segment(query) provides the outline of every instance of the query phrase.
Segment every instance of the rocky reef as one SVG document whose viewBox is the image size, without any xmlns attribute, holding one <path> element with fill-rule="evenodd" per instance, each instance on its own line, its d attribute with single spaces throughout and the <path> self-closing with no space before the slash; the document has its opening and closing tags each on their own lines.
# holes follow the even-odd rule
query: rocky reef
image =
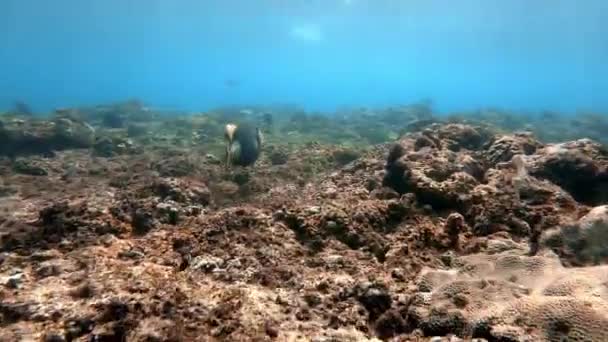
<svg viewBox="0 0 608 342">
<path fill-rule="evenodd" d="M 319 117 L 295 108 L 224 109 L 190 116 L 162 116 L 145 109 L 137 102 L 60 113 L 45 120 L 7 115 L 0 120 L 0 234 L 0 341 L 400 341 L 607 341 L 608 197 L 608 155 L 601 143 L 581 137 L 563 143 L 540 139 L 536 132 L 514 130 L 513 120 L 479 122 L 478 118 L 439 120 L 423 105 L 387 109 L 380 113 L 352 110 L 352 116 Z M 255 119 L 267 133 L 262 159 L 253 167 L 226 170 L 220 162 L 221 128 L 225 121 Z"/>
<path fill-rule="evenodd" d="M 95 132 L 94 128 L 84 121 L 78 119 L 70 116 L 66 113 L 58 112 L 49 120 L 42 119 L 24 118 L 17 116 L 6 116 L 1 118 L 0 123 L 0 154 L 13 156 L 24 154 L 50 154 L 57 150 L 61 150 L 79 148 L 87 148 L 93 145 L 95 136 Z"/>
</svg>

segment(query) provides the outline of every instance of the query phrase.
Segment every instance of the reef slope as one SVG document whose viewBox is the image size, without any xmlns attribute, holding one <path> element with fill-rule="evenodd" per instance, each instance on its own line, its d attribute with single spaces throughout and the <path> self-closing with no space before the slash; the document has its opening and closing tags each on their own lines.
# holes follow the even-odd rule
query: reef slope
<svg viewBox="0 0 608 342">
<path fill-rule="evenodd" d="M 101 156 L 90 149 L 63 149 L 50 156 L 28 155 L 0 160 L 0 251 L 0 341 L 349 341 L 454 341 L 475 339 L 493 341 L 604 341 L 608 339 L 608 299 L 605 239 L 608 222 L 604 189 L 608 181 L 608 156 L 597 143 L 586 140 L 546 145 L 527 133 L 500 134 L 481 125 L 432 124 L 422 131 L 406 134 L 397 143 L 379 145 L 355 155 L 333 145 L 311 144 L 294 148 L 287 154 L 275 149 L 268 150 L 254 169 L 225 171 L 214 157 L 189 148 L 134 146 L 112 140 L 105 145 L 124 152 Z"/>
</svg>

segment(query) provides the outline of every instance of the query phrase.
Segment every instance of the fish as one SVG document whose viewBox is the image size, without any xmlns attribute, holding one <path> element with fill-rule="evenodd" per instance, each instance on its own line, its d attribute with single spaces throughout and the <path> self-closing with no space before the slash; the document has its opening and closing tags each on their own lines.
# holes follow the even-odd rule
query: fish
<svg viewBox="0 0 608 342">
<path fill-rule="evenodd" d="M 233 123 L 230 123 L 225 126 L 225 132 L 224 136 L 227 143 L 226 146 L 226 150 L 225 161 L 226 167 L 230 167 L 231 165 L 248 166 L 254 165 L 260 155 L 263 142 L 263 136 L 261 131 L 259 128 L 249 124 L 238 125 Z"/>
</svg>

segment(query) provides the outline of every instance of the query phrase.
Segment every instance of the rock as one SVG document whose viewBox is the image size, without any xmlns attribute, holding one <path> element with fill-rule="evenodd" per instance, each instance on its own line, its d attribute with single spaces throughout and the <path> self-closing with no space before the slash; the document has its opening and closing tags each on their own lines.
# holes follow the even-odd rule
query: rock
<svg viewBox="0 0 608 342">
<path fill-rule="evenodd" d="M 210 191 L 204 183 L 193 181 L 188 181 L 175 178 L 163 178 L 157 180 L 152 186 L 153 192 L 163 200 L 171 200 L 179 203 L 197 205 L 208 205 L 211 200 L 211 195 Z"/>
<path fill-rule="evenodd" d="M 93 145 L 95 134 L 95 130 L 85 122 L 66 112 L 57 113 L 48 120 L 43 120 L 31 117 L 26 119 L 10 118 L 0 118 L 0 154 L 11 155 L 42 154 L 52 155 L 52 151 L 79 148 L 87 148 Z"/>
<path fill-rule="evenodd" d="M 172 157 L 168 157 L 154 163 L 153 168 L 159 172 L 162 177 L 184 177 L 193 174 L 197 169 L 197 165 L 191 160 L 182 156 L 174 156 Z"/>
<path fill-rule="evenodd" d="M 56 116 L 53 120 L 55 127 L 54 134 L 55 132 L 55 139 L 61 139 L 65 141 L 66 145 L 71 145 L 75 147 L 86 148 L 93 145 L 95 138 L 95 132 L 94 128 L 84 121 L 75 118 L 64 114 L 66 113 L 56 113 Z"/>
<path fill-rule="evenodd" d="M 474 177 L 478 181 L 482 181 L 486 171 L 482 163 L 468 154 L 459 155 L 457 160 L 458 166 L 461 170 L 461 171 L 466 173 Z"/>
<path fill-rule="evenodd" d="M 102 313 L 98 319 L 101 322 L 105 322 L 120 321 L 125 319 L 129 312 L 129 306 L 120 299 L 116 298 L 113 298 L 101 304 L 101 309 Z"/>
<path fill-rule="evenodd" d="M 137 340 L 152 342 L 161 341 L 178 341 L 183 339 L 175 328 L 175 322 L 172 320 L 164 319 L 152 316 L 144 319 L 138 324 L 135 330 L 135 335 L 141 338 Z"/>
<path fill-rule="evenodd" d="M 100 237 L 100 241 L 104 246 L 108 247 L 115 243 L 118 239 L 115 235 L 111 234 L 105 234 Z"/>
<path fill-rule="evenodd" d="M 92 331 L 95 325 L 95 323 L 92 319 L 88 318 L 78 319 L 72 320 L 67 322 L 65 330 L 65 335 L 67 340 L 73 340 L 78 338 Z"/>
<path fill-rule="evenodd" d="M 528 257 L 525 244 L 517 244 L 518 248 L 494 254 L 480 253 L 457 257 L 451 269 L 423 269 L 416 280 L 417 292 L 410 298 L 407 316 L 414 325 L 429 336 L 471 336 L 485 336 L 494 341 L 541 341 L 547 336 L 557 336 L 561 339 L 604 340 L 607 333 L 602 324 L 606 319 L 602 314 L 606 302 L 593 294 L 601 288 L 606 275 L 606 266 L 578 268 L 565 268 L 555 254 L 548 252 Z M 571 328 L 563 330 L 563 324 Z"/>
<path fill-rule="evenodd" d="M 215 257 L 211 256 L 198 256 L 192 260 L 190 264 L 190 267 L 195 270 L 204 271 L 202 272 L 208 273 L 220 268 L 224 264 L 224 260 L 220 258 Z"/>
<path fill-rule="evenodd" d="M 508 135 L 502 136 L 494 140 L 487 148 L 488 160 L 494 165 L 500 162 L 508 162 L 516 155 L 530 155 L 536 152 L 543 145 L 534 138 L 530 133 L 518 133 L 513 135 Z"/>
<path fill-rule="evenodd" d="M 438 138 L 441 139 L 446 148 L 453 151 L 458 151 L 462 149 L 474 150 L 478 149 L 482 146 L 484 139 L 480 133 L 474 128 L 470 126 L 461 124 L 447 124 L 440 127 L 437 131 Z"/>
<path fill-rule="evenodd" d="M 452 266 L 455 259 L 455 254 L 453 251 L 449 251 L 445 253 L 443 253 L 440 257 L 440 259 L 445 266 L 450 267 Z"/>
<path fill-rule="evenodd" d="M 145 254 L 142 252 L 135 249 L 130 249 L 126 251 L 122 251 L 118 253 L 118 257 L 122 259 L 131 259 L 135 260 L 144 258 Z"/>
<path fill-rule="evenodd" d="M 336 198 L 338 194 L 338 189 L 335 187 L 329 187 L 324 190 L 323 195 L 327 198 Z"/>
<path fill-rule="evenodd" d="M 70 296 L 77 299 L 82 299 L 91 298 L 95 295 L 96 291 L 96 289 L 90 282 L 86 282 L 82 284 L 73 289 L 69 292 Z"/>
<path fill-rule="evenodd" d="M 73 242 L 71 240 L 67 239 L 62 239 L 59 243 L 59 247 L 63 249 L 67 249 L 72 247 L 73 246 Z"/>
<path fill-rule="evenodd" d="M 593 226 L 600 225 L 604 225 L 608 227 L 608 205 L 603 205 L 596 207 L 592 208 L 586 215 L 579 220 L 579 226 L 581 230 L 587 230 L 592 229 Z"/>
<path fill-rule="evenodd" d="M 13 274 L 6 279 L 5 286 L 12 289 L 19 289 L 25 277 L 24 273 L 20 272 L 18 272 Z"/>
<path fill-rule="evenodd" d="M 436 141 L 430 137 L 426 135 L 421 135 L 416 138 L 416 140 L 414 146 L 415 150 L 418 151 L 426 147 L 435 148 L 439 147 L 438 146 Z"/>
<path fill-rule="evenodd" d="M 356 160 L 360 157 L 360 153 L 354 150 L 350 149 L 340 149 L 335 151 L 334 152 L 332 156 L 332 157 L 335 163 L 336 163 L 341 166 L 343 166 L 352 162 Z"/>
<path fill-rule="evenodd" d="M 0 198 L 4 197 L 8 197 L 18 193 L 18 188 L 14 187 L 16 186 L 4 185 L 0 184 Z"/>
<path fill-rule="evenodd" d="M 106 157 L 111 157 L 115 155 L 115 147 L 114 143 L 111 138 L 107 137 L 102 137 L 98 139 L 97 139 L 94 145 L 93 149 L 93 153 L 95 156 Z"/>
<path fill-rule="evenodd" d="M 205 155 L 205 160 L 206 158 L 207 163 L 214 165 L 218 165 L 222 163 L 222 162 L 219 158 L 214 155 L 209 153 Z"/>
<path fill-rule="evenodd" d="M 127 127 L 127 135 L 131 138 L 135 138 L 143 136 L 147 134 L 147 128 L 145 124 L 134 123 L 130 123 Z"/>
<path fill-rule="evenodd" d="M 335 266 L 344 266 L 345 262 L 344 263 L 344 258 L 340 255 L 327 255 L 329 256 L 325 257 L 325 262 L 330 265 Z"/>
<path fill-rule="evenodd" d="M 115 111 L 110 110 L 102 114 L 101 115 L 101 124 L 106 127 L 111 128 L 123 128 L 126 122 L 126 117 L 122 113 Z"/>
<path fill-rule="evenodd" d="M 329 230 L 334 230 L 338 228 L 338 224 L 334 221 L 330 220 L 326 222 L 326 228 Z"/>
<path fill-rule="evenodd" d="M 93 146 L 93 155 L 101 157 L 105 157 L 109 158 L 117 155 L 134 153 L 139 150 L 134 145 L 132 140 L 128 139 L 124 139 L 116 137 L 103 136 L 98 138 L 95 142 Z"/>
<path fill-rule="evenodd" d="M 406 149 L 403 147 L 393 147 L 389 153 L 388 159 L 385 166 L 386 172 L 381 185 L 394 189 L 399 194 L 404 194 L 411 191 L 408 180 L 409 168 L 407 164 L 403 158 L 394 159 L 397 155 Z M 399 144 L 394 146 L 400 146 Z"/>
<path fill-rule="evenodd" d="M 410 132 L 419 131 L 429 126 L 438 122 L 437 119 L 433 118 L 428 118 L 424 119 L 415 119 L 406 124 L 406 130 Z"/>
<path fill-rule="evenodd" d="M 152 214 L 141 208 L 133 210 L 131 217 L 131 222 L 133 229 L 134 233 L 139 234 L 144 234 L 148 232 L 154 228 L 156 224 Z"/>
<path fill-rule="evenodd" d="M 61 272 L 61 267 L 58 265 L 50 263 L 43 263 L 42 265 L 35 270 L 36 275 L 39 279 L 58 276 Z"/>
<path fill-rule="evenodd" d="M 405 276 L 405 271 L 401 268 L 396 268 L 391 271 L 391 277 L 396 280 L 399 281 L 404 281 L 406 277 Z"/>
<path fill-rule="evenodd" d="M 404 332 L 408 331 L 408 327 L 407 323 L 404 318 L 398 310 L 388 310 L 380 316 L 374 325 L 375 331 L 377 336 L 383 340 L 389 340 L 393 337 L 397 336 L 404 333 Z"/>
<path fill-rule="evenodd" d="M 310 321 L 312 317 L 311 318 L 311 313 L 309 309 L 307 308 L 302 308 L 296 312 L 295 315 L 296 319 L 297 319 L 300 321 Z"/>
<path fill-rule="evenodd" d="M 239 185 L 234 182 L 230 181 L 222 181 L 217 184 L 214 188 L 214 192 L 227 197 L 234 197 L 238 194 L 239 190 L 240 190 Z"/>
<path fill-rule="evenodd" d="M 379 199 L 384 200 L 396 199 L 400 197 L 398 193 L 394 190 L 388 187 L 383 187 L 374 190 L 370 193 L 370 197 Z"/>
<path fill-rule="evenodd" d="M 314 293 L 308 293 L 303 296 L 304 301 L 306 302 L 309 307 L 315 307 L 322 303 L 322 299 L 318 294 Z"/>
<path fill-rule="evenodd" d="M 23 320 L 28 320 L 32 318 L 34 314 L 33 312 L 34 310 L 33 305 L 29 303 L 10 303 L 2 301 L 0 304 L 0 312 L 2 313 L 3 323 L 14 323 Z"/>
<path fill-rule="evenodd" d="M 393 147 L 387 160 L 386 171 L 382 184 L 391 188 L 401 195 L 412 191 L 422 205 L 429 204 L 434 210 L 453 209 L 463 212 L 470 203 L 469 192 L 478 185 L 483 173 L 483 169 L 470 154 L 467 150 L 458 150 L 458 154 L 451 150 L 444 148 L 444 139 L 437 143 L 438 149 L 424 149 L 417 152 L 407 153 L 403 151 L 412 151 L 414 143 L 413 138 L 407 138 L 399 142 L 401 148 Z M 462 128 L 466 133 L 469 129 Z M 395 160 L 396 155 L 402 156 Z M 439 127 L 438 131 L 444 129 Z M 434 130 L 432 134 L 437 134 Z"/>
<path fill-rule="evenodd" d="M 17 173 L 22 174 L 34 176 L 44 176 L 48 175 L 48 171 L 42 167 L 33 162 L 28 160 L 19 159 L 14 162 L 13 166 L 13 170 Z"/>
<path fill-rule="evenodd" d="M 289 156 L 287 152 L 283 150 L 275 149 L 269 154 L 269 158 L 271 162 L 272 165 L 282 165 L 286 164 L 289 158 Z"/>
<path fill-rule="evenodd" d="M 156 208 L 162 218 L 161 221 L 165 222 L 172 225 L 176 225 L 180 218 L 180 209 L 176 205 L 176 203 L 171 203 L 172 201 L 167 202 L 162 202 L 157 204 Z"/>
<path fill-rule="evenodd" d="M 54 259 L 60 258 L 62 255 L 60 252 L 54 249 L 50 249 L 50 250 L 41 251 L 37 251 L 30 256 L 33 261 L 42 262 Z"/>
<path fill-rule="evenodd" d="M 312 206 L 307 208 L 306 207 L 306 212 L 313 215 L 321 212 L 321 208 L 317 206 Z"/>
<path fill-rule="evenodd" d="M 1 200 L 2 249 L 11 254 L 1 261 L 0 312 L 5 340 L 38 339 L 65 326 L 65 340 L 111 341 L 128 339 L 138 341 L 306 339 L 324 341 L 430 340 L 432 336 L 447 342 L 480 335 L 491 341 L 543 340 L 550 336 L 605 341 L 607 265 L 604 225 L 608 225 L 608 208 L 593 208 L 579 203 L 548 179 L 533 174 L 549 154 L 544 145 L 528 155 L 519 138 L 496 143 L 502 136 L 488 139 L 483 127 L 430 125 L 425 131 L 405 135 L 393 149 L 384 144 L 368 148 L 364 157 L 341 168 L 328 162 L 333 149 L 324 143 L 303 146 L 287 167 L 270 167 L 266 149 L 263 164 L 249 171 L 250 179 L 244 187 L 230 181 L 236 200 L 221 202 L 220 183 L 233 178 L 234 171 L 208 164 L 193 149 L 172 149 L 166 144 L 190 144 L 189 118 L 184 118 L 175 143 L 171 127 L 149 139 L 168 137 L 165 141 L 151 142 L 145 156 L 99 160 L 81 152 L 58 153 L 53 160 L 40 160 L 53 176 L 46 180 L 12 175 L 11 158 L 0 159 L 0 177 L 16 185 L 20 195 Z M 189 161 L 193 167 L 189 177 L 161 177 L 149 166 L 172 159 Z M 527 245 L 536 232 L 546 232 L 557 226 L 560 246 L 543 245 L 532 256 Z M 202 115 L 220 129 L 205 145 L 222 142 L 220 123 L 229 118 L 211 113 Z M 4 286 L 12 266 L 24 268 L 14 289 Z M 70 182 L 61 181 L 58 170 L 71 163 L 79 169 Z M 297 171 L 320 161 L 311 178 Z M 108 179 L 126 178 L 121 187 L 107 187 Z M 101 162 L 104 166 L 92 179 L 88 169 Z M 55 199 L 55 203 L 35 216 L 36 207 Z M 379 183 L 387 173 L 397 180 L 389 186 Z M 321 133 L 335 139 L 335 127 L 327 127 Z M 600 154 L 589 158 L 601 168 L 603 160 Z M 53 265 L 61 266 L 59 276 L 53 278 Z M 148 127 L 163 126 L 171 117 Z M 577 230 L 564 231 L 570 222 Z M 385 170 L 381 159 L 388 153 Z M 505 162 L 506 155 L 518 153 Z"/>
<path fill-rule="evenodd" d="M 277 338 L 279 334 L 279 332 L 276 324 L 270 321 L 266 321 L 264 327 L 266 335 L 267 335 L 271 338 Z"/>
<path fill-rule="evenodd" d="M 559 144 L 548 145 L 531 158 L 529 158 L 529 167 L 530 175 L 548 180 L 558 185 L 568 192 L 578 201 L 586 204 L 597 205 L 608 202 L 608 152 L 599 144 L 587 139 L 582 139 L 575 141 Z"/>
<path fill-rule="evenodd" d="M 396 143 L 391 146 L 387 157 L 387 165 L 394 163 L 402 157 L 407 153 L 407 149 L 401 144 L 400 143 Z"/>
<path fill-rule="evenodd" d="M 553 229 L 545 231 L 541 236 L 541 245 L 552 249 L 566 258 L 578 263 L 589 264 L 597 264 L 608 259 L 608 205 L 602 205 L 594 208 L 586 215 L 573 224 L 563 226 Z"/>
<path fill-rule="evenodd" d="M 373 320 L 373 317 L 378 317 L 390 308 L 392 303 L 392 299 L 386 286 L 380 284 L 366 283 L 356 285 L 354 292 L 359 302 L 366 308 Z"/>
<path fill-rule="evenodd" d="M 64 342 L 66 341 L 64 337 L 61 334 L 57 333 L 46 333 L 43 338 L 43 342 Z"/>
<path fill-rule="evenodd" d="M 467 226 L 464 218 L 461 214 L 457 213 L 453 213 L 448 216 L 445 224 L 444 231 L 448 236 L 450 240 L 451 247 L 458 249 L 459 247 L 459 236 L 467 230 Z"/>
</svg>

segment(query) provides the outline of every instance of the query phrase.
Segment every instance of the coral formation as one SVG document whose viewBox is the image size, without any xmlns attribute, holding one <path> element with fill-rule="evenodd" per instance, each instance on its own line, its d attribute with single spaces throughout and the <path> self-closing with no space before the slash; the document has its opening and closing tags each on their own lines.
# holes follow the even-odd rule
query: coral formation
<svg viewBox="0 0 608 342">
<path fill-rule="evenodd" d="M 606 266 L 565 269 L 555 254 L 550 253 L 534 256 L 526 256 L 526 247 L 511 243 L 500 246 L 499 250 L 459 257 L 452 261 L 454 267 L 449 270 L 423 269 L 416 282 L 417 290 L 407 310 L 406 320 L 420 327 L 426 335 L 442 335 L 449 332 L 462 336 L 504 341 L 557 341 L 562 340 L 585 341 L 602 341 L 608 337 L 608 333 L 604 328 L 608 320 L 605 313 L 608 304 L 604 285 L 606 272 Z M 505 244 L 507 242 L 498 240 L 493 243 Z"/>
<path fill-rule="evenodd" d="M 160 116 L 134 101 L 107 106 L 61 110 L 46 119 L 8 114 L 0 118 L 0 305 L 0 341 L 210 341 L 383 341 L 607 341 L 607 256 L 607 155 L 601 144 L 577 135 L 567 142 L 552 142 L 538 128 L 524 132 L 517 116 L 487 111 L 443 119 L 434 117 L 427 103 L 381 110 L 349 109 L 331 118 L 292 107 L 223 108 L 190 116 Z M 225 147 L 222 134 L 226 122 L 255 121 L 265 132 L 264 152 L 253 167 L 225 169 L 220 160 Z"/>
</svg>

